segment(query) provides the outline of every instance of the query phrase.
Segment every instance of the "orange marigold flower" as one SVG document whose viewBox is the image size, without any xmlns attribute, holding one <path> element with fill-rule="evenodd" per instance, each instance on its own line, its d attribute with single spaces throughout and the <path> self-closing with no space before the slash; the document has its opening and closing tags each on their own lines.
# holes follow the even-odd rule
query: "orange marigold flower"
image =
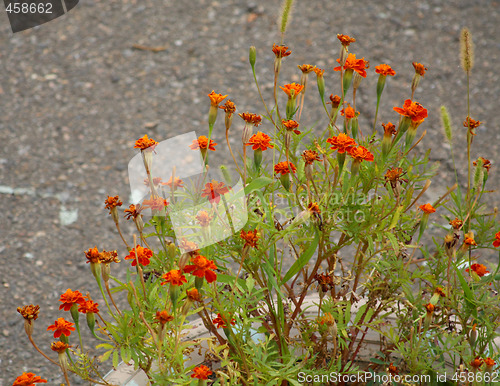
<svg viewBox="0 0 500 386">
<path fill-rule="evenodd" d="M 321 159 L 318 154 L 317 151 L 311 150 L 306 150 L 302 153 L 302 157 L 305 162 L 306 165 L 310 165 L 311 164 L 315 161 L 321 161 Z"/>
<path fill-rule="evenodd" d="M 34 305 L 30 304 L 22 307 L 18 307 L 17 310 L 23 317 L 24 319 L 28 321 L 35 320 L 38 318 L 40 306 L 38 305 Z"/>
<path fill-rule="evenodd" d="M 481 264 L 473 263 L 470 268 L 480 277 L 482 277 L 487 273 L 491 273 L 487 269 L 483 264 Z M 469 268 L 468 269 L 467 267 L 466 272 L 469 272 Z"/>
<path fill-rule="evenodd" d="M 54 323 L 54 324 L 49 326 L 46 331 L 54 331 L 54 338 L 56 339 L 60 337 L 61 335 L 65 335 L 66 337 L 70 336 L 72 331 L 75 331 L 74 323 L 72 323 L 67 321 L 63 318 L 58 318 Z"/>
<path fill-rule="evenodd" d="M 423 212 L 428 214 L 433 213 L 437 210 L 429 203 L 427 203 L 427 204 L 419 206 L 419 207 Z"/>
<path fill-rule="evenodd" d="M 140 204 L 138 205 L 131 204 L 129 207 L 129 209 L 125 209 L 124 211 L 125 213 L 124 217 L 128 220 L 132 219 L 130 218 L 136 219 L 140 214 L 140 210 L 141 212 L 142 208 Z"/>
<path fill-rule="evenodd" d="M 89 248 L 89 250 L 84 252 L 87 259 L 87 263 L 100 263 L 100 254 L 96 246 L 93 248 Z"/>
<path fill-rule="evenodd" d="M 29 372 L 28 373 L 24 372 L 21 376 L 17 377 L 13 384 L 13 386 L 34 386 L 35 383 L 47 383 L 47 380 L 41 378 L 41 377 L 37 376 L 33 373 Z"/>
<path fill-rule="evenodd" d="M 411 99 L 407 99 L 404 103 L 403 108 L 398 107 L 394 107 L 393 110 L 404 116 L 410 118 L 414 123 L 418 123 L 423 121 L 428 116 L 427 111 L 420 103 L 412 101 Z"/>
<path fill-rule="evenodd" d="M 192 273 L 194 276 L 202 278 L 205 277 L 205 278 L 209 284 L 215 281 L 218 275 L 212 270 L 218 269 L 217 268 L 213 261 L 209 260 L 205 257 L 201 255 L 198 255 L 191 260 L 194 265 L 188 265 L 182 270 L 187 273 Z"/>
<path fill-rule="evenodd" d="M 104 203 L 105 203 L 105 209 L 107 209 L 110 211 L 110 215 L 112 209 L 119 206 L 122 206 L 123 203 L 122 202 L 119 198 L 118 194 L 117 196 L 111 197 L 112 196 L 108 196 Z"/>
<path fill-rule="evenodd" d="M 346 47 L 355 42 L 357 40 L 347 35 L 341 34 L 337 34 L 337 37 L 343 46 Z"/>
<path fill-rule="evenodd" d="M 317 214 L 320 214 L 321 212 L 319 208 L 319 205 L 315 202 L 311 202 L 313 203 L 309 203 L 307 209 L 309 212 Z"/>
<path fill-rule="evenodd" d="M 273 44 L 272 50 L 276 57 L 277 58 L 282 58 L 288 56 L 292 53 L 290 49 L 288 52 L 288 46 L 280 45 Z"/>
<path fill-rule="evenodd" d="M 172 321 L 174 318 L 173 316 L 169 314 L 166 310 L 161 310 L 163 311 L 157 311 L 156 314 L 155 319 L 163 325 L 164 325 L 168 322 Z"/>
<path fill-rule="evenodd" d="M 161 285 L 170 284 L 173 286 L 180 286 L 187 282 L 186 278 L 180 270 L 171 270 L 163 275 L 162 277 L 164 280 L 161 284 Z"/>
<path fill-rule="evenodd" d="M 62 354 L 63 353 L 70 347 L 68 344 L 61 341 L 59 341 L 51 343 L 51 350 L 58 353 Z"/>
<path fill-rule="evenodd" d="M 395 125 L 390 122 L 389 122 L 386 124 L 381 123 L 384 129 L 384 136 L 391 136 L 395 134 L 397 130 L 396 131 Z"/>
<path fill-rule="evenodd" d="M 66 292 L 60 296 L 59 302 L 60 301 L 63 303 L 59 306 L 59 310 L 64 309 L 64 311 L 69 311 L 74 304 L 81 304 L 86 301 L 85 300 L 83 296 L 78 290 L 74 291 L 68 288 Z"/>
<path fill-rule="evenodd" d="M 473 232 L 468 232 L 470 233 L 465 234 L 464 243 L 465 245 L 472 246 L 477 246 L 477 244 L 474 239 L 474 235 Z"/>
<path fill-rule="evenodd" d="M 500 231 L 495 234 L 495 239 L 493 243 L 493 246 L 496 247 L 500 247 Z"/>
<path fill-rule="evenodd" d="M 216 318 L 211 321 L 216 325 L 217 328 L 227 328 L 227 323 L 222 316 L 218 313 Z M 231 325 L 235 325 L 235 321 L 236 322 L 234 318 L 232 318 L 230 323 Z"/>
<path fill-rule="evenodd" d="M 201 301 L 201 296 L 196 288 L 192 288 L 192 289 L 186 291 L 187 298 L 193 301 Z"/>
<path fill-rule="evenodd" d="M 209 226 L 211 221 L 214 217 L 209 214 L 208 212 L 204 211 L 199 211 L 195 217 L 201 227 L 205 227 Z"/>
<path fill-rule="evenodd" d="M 172 176 L 171 176 L 168 182 L 163 182 L 162 185 L 167 186 L 171 187 L 169 188 L 176 187 L 174 188 L 180 187 L 184 187 L 183 184 L 184 183 L 183 180 L 177 177 L 174 177 L 174 182 L 172 182 Z"/>
<path fill-rule="evenodd" d="M 367 61 L 364 60 L 364 58 L 360 59 L 356 59 L 356 55 L 354 54 L 348 54 L 348 56 L 343 67 L 344 70 L 348 70 L 350 69 L 356 72 L 361 76 L 365 79 L 367 75 L 366 71 Z M 334 71 L 341 71 L 342 66 L 338 66 L 334 68 Z M 340 59 L 337 59 L 337 62 L 340 63 Z"/>
<path fill-rule="evenodd" d="M 302 90 L 303 90 L 304 86 L 299 84 L 293 83 L 289 84 L 287 84 L 282 87 L 280 85 L 280 87 L 288 96 L 290 99 L 292 96 L 292 90 L 293 92 L 293 97 L 297 96 Z"/>
<path fill-rule="evenodd" d="M 197 140 L 193 140 L 191 145 L 189 147 L 193 150 L 201 149 L 204 150 L 208 149 L 212 151 L 216 151 L 215 147 L 217 144 L 211 138 L 209 144 L 208 139 L 207 137 L 202 135 L 203 136 L 199 136 Z"/>
<path fill-rule="evenodd" d="M 341 98 L 340 96 L 331 94 L 329 98 L 333 108 L 337 108 L 340 104 L 341 100 Z"/>
<path fill-rule="evenodd" d="M 201 366 L 196 367 L 193 369 L 193 373 L 191 376 L 192 378 L 196 378 L 202 380 L 207 380 L 208 378 L 212 373 L 212 372 L 208 367 L 204 365 L 199 365 Z"/>
<path fill-rule="evenodd" d="M 344 112 L 344 109 L 341 110 L 341 115 L 345 115 L 347 119 L 351 119 L 355 117 L 360 113 L 358 112 L 356 112 L 355 109 L 350 106 L 350 104 L 348 104 L 348 107 L 347 107 Z"/>
<path fill-rule="evenodd" d="M 392 76 L 396 75 L 396 73 L 389 65 L 385 64 L 381 64 L 375 67 L 375 72 L 383 76 Z"/>
<path fill-rule="evenodd" d="M 417 62 L 412 62 L 412 64 L 414 68 L 416 73 L 423 77 L 424 77 L 425 73 L 428 69 L 422 64 Z"/>
<path fill-rule="evenodd" d="M 489 172 L 492 165 L 490 161 L 489 160 L 484 158 L 485 157 L 479 157 L 478 160 L 481 160 L 483 164 L 482 166 Z M 473 161 L 473 165 L 476 166 L 477 166 L 477 161 Z"/>
<path fill-rule="evenodd" d="M 317 76 L 318 77 L 322 77 L 324 74 L 325 70 L 323 69 L 322 69 L 315 67 L 313 70 Z"/>
<path fill-rule="evenodd" d="M 307 74 L 315 70 L 316 67 L 309 64 L 305 64 L 301 65 L 298 65 L 298 68 L 305 74 Z"/>
<path fill-rule="evenodd" d="M 88 298 L 79 306 L 78 311 L 84 314 L 93 313 L 99 313 L 98 304 L 90 299 L 91 298 Z"/>
<path fill-rule="evenodd" d="M 289 163 L 286 161 L 284 161 L 279 163 L 274 166 L 274 170 L 275 174 L 280 174 L 282 175 L 290 173 L 290 172 L 295 173 L 297 169 L 293 163 Z"/>
<path fill-rule="evenodd" d="M 427 303 L 429 304 L 425 304 L 424 306 L 426 309 L 428 314 L 430 314 L 434 312 L 435 308 L 435 306 L 431 303 Z"/>
<path fill-rule="evenodd" d="M 246 112 L 248 113 L 239 113 L 238 115 L 246 122 L 250 124 L 252 124 L 256 127 L 260 125 L 262 122 L 262 117 L 259 115 Z"/>
<path fill-rule="evenodd" d="M 478 369 L 482 366 L 483 362 L 483 359 L 478 356 L 475 359 L 470 362 L 470 366 L 474 368 L 474 369 Z"/>
<path fill-rule="evenodd" d="M 374 161 L 374 155 L 367 149 L 363 146 L 359 145 L 358 147 L 352 147 L 347 150 L 348 154 L 356 160 L 361 161 L 365 160 L 368 161 Z"/>
<path fill-rule="evenodd" d="M 487 367 L 492 368 L 496 363 L 492 358 L 488 357 L 485 360 L 484 358 L 484 363 L 485 363 Z"/>
<path fill-rule="evenodd" d="M 220 201 L 220 195 L 223 195 L 229 192 L 230 187 L 229 189 L 223 182 L 219 182 L 215 180 L 213 180 L 210 182 L 205 184 L 205 186 L 203 190 L 202 191 L 202 197 L 208 197 L 209 201 L 217 203 Z"/>
<path fill-rule="evenodd" d="M 299 123 L 294 120 L 290 119 L 290 120 L 283 119 L 282 122 L 283 126 L 285 127 L 287 131 L 293 131 L 296 135 L 300 134 L 302 133 L 298 130 L 296 129 L 299 127 Z"/>
<path fill-rule="evenodd" d="M 167 200 L 160 197 L 155 197 L 157 198 L 151 198 L 142 202 L 143 208 L 149 208 L 154 211 L 160 211 L 162 210 L 169 205 L 169 204 Z"/>
<path fill-rule="evenodd" d="M 259 238 L 258 234 L 257 233 L 257 228 L 252 231 L 245 232 L 244 230 L 241 230 L 240 234 L 240 238 L 242 238 L 245 242 L 245 247 L 247 246 L 255 248 L 257 247 L 257 242 Z"/>
<path fill-rule="evenodd" d="M 219 106 L 219 108 L 224 110 L 226 114 L 231 114 L 235 112 L 236 108 L 234 103 L 229 99 L 224 103 L 226 104 Z"/>
<path fill-rule="evenodd" d="M 138 148 L 142 150 L 145 150 L 151 147 L 153 149 L 159 143 L 154 140 L 150 138 L 149 139 L 147 135 L 144 135 L 144 136 L 136 141 L 135 144 L 134 148 Z"/>
<path fill-rule="evenodd" d="M 327 139 L 327 143 L 329 143 L 332 145 L 331 148 L 333 150 L 337 150 L 339 154 L 340 153 L 344 153 L 346 152 L 351 148 L 356 146 L 356 143 L 354 139 L 343 133 L 339 133 L 339 135 Z"/>
<path fill-rule="evenodd" d="M 217 107 L 218 107 L 219 103 L 227 97 L 227 95 L 224 95 L 224 96 L 221 94 L 215 93 L 214 89 L 208 96 L 210 98 L 211 104 L 212 106 Z"/>
<path fill-rule="evenodd" d="M 250 136 L 249 142 L 245 145 L 250 146 L 252 146 L 253 151 L 254 150 L 259 150 L 259 149 L 263 151 L 269 149 L 267 148 L 272 148 L 275 146 L 270 143 L 271 139 L 269 136 L 261 132 L 256 133 L 258 134 L 254 134 L 251 138 Z"/>
<path fill-rule="evenodd" d="M 151 259 L 153 255 L 153 251 L 147 248 L 145 248 L 139 245 L 136 246 L 136 247 L 130 250 L 129 255 L 125 257 L 125 260 L 132 260 L 131 264 L 133 267 L 137 265 L 137 262 L 138 261 L 140 265 L 145 266 L 150 264 L 150 259 Z M 137 253 L 137 261 L 136 260 L 136 251 Z"/>
<path fill-rule="evenodd" d="M 399 374 L 399 371 L 396 366 L 394 366 L 392 362 L 391 362 L 388 368 L 388 372 L 392 375 L 394 376 Z"/>
<path fill-rule="evenodd" d="M 321 325 L 334 326 L 336 323 L 334 318 L 332 314 L 330 313 L 325 313 L 319 320 L 319 324 Z"/>
</svg>

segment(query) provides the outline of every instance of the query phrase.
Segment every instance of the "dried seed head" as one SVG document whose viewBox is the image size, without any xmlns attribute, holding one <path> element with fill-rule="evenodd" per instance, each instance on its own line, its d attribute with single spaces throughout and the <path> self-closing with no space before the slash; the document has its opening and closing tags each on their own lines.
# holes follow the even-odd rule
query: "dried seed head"
<svg viewBox="0 0 500 386">
<path fill-rule="evenodd" d="M 461 32 L 460 39 L 460 45 L 461 61 L 464 71 L 470 72 L 474 64 L 474 49 L 470 32 L 468 28 L 464 27 Z"/>
</svg>

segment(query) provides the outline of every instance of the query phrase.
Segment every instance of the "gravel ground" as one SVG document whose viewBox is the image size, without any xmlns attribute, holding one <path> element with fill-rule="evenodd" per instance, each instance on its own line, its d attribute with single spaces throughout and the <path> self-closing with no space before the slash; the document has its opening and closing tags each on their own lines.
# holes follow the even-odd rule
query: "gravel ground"
<svg viewBox="0 0 500 386">
<path fill-rule="evenodd" d="M 34 337 L 46 351 L 51 336 L 44 328 L 59 316 L 58 297 L 68 288 L 98 293 L 82 251 L 96 245 L 101 249 L 117 249 L 122 257 L 126 253 L 102 204 L 106 196 L 119 194 L 126 202 L 129 197 L 127 163 L 135 154 L 133 142 L 146 133 L 158 140 L 194 130 L 205 134 L 209 92 L 213 89 L 230 96 L 240 111 L 262 112 L 247 62 L 248 46 L 256 45 L 258 73 L 264 94 L 269 98 L 272 85 L 272 44 L 279 41 L 276 22 L 280 1 L 194 0 L 190 1 L 156 0 L 82 0 L 68 15 L 31 30 L 12 35 L 5 12 L 0 17 L 0 92 L 1 108 L 0 131 L 0 195 L 0 265 L 2 269 L 0 292 L 0 385 L 10 385 L 22 371 L 33 371 L 55 385 L 63 381 L 55 369 L 28 345 L 17 306 L 33 303 L 42 306 Z M 444 103 L 449 109 L 456 131 L 457 163 L 465 161 L 463 121 L 466 115 L 465 77 L 459 66 L 459 32 L 464 25 L 470 27 L 476 48 L 476 61 L 471 82 L 472 117 L 484 121 L 474 140 L 473 159 L 480 155 L 495 161 L 499 149 L 500 128 L 496 117 L 500 87 L 498 65 L 500 58 L 500 2 L 484 0 L 364 1 L 297 0 L 286 41 L 294 53 L 284 60 L 282 82 L 299 81 L 298 64 L 310 63 L 326 69 L 327 94 L 339 92 L 332 71 L 339 48 L 336 33 L 344 33 L 358 38 L 351 50 L 372 63 L 368 79 L 362 84 L 357 105 L 367 131 L 373 117 L 376 77 L 372 68 L 379 63 L 388 63 L 399 73 L 387 83 L 379 115 L 380 121 L 396 120 L 392 106 L 401 105 L 408 96 L 413 73 L 412 60 L 424 63 L 429 69 L 415 96 L 429 111 L 430 116 L 421 127 L 428 131 L 422 147 L 433 147 L 432 159 L 441 162 L 441 174 L 431 187 L 430 195 L 437 198 L 451 182 L 449 148 L 444 144 L 438 109 Z M 322 116 L 320 110 L 310 107 L 319 103 L 315 89 L 307 95 L 304 121 L 312 125 Z M 489 186 L 497 189 L 499 176 L 496 165 L 491 170 Z M 214 136 L 223 149 L 223 127 L 219 120 Z M 132 48 L 135 45 L 166 48 L 158 53 Z M 498 192 L 489 198 L 491 205 L 498 205 Z M 133 229 L 125 227 L 125 233 L 130 236 Z M 235 145 L 241 134 L 235 133 Z M 236 116 L 235 127 L 241 126 Z M 228 156 L 221 151 L 220 159 Z"/>
</svg>

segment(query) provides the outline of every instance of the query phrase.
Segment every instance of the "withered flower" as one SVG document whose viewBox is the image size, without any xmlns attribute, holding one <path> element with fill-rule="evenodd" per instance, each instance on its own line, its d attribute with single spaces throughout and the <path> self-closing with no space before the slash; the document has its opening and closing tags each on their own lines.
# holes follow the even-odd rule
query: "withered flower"
<svg viewBox="0 0 500 386">
<path fill-rule="evenodd" d="M 251 113 L 245 112 L 247 113 L 240 113 L 238 114 L 246 123 L 254 125 L 255 127 L 259 126 L 262 122 L 262 117 L 259 115 Z"/>
<path fill-rule="evenodd" d="M 302 152 L 302 157 L 306 164 L 306 165 L 310 165 L 315 161 L 321 161 L 321 159 L 318 154 L 317 151 L 313 150 L 304 150 L 303 154 Z"/>
<path fill-rule="evenodd" d="M 414 68 L 416 73 L 421 76 L 424 77 L 425 73 L 428 69 L 422 64 L 417 62 L 412 62 L 412 64 Z"/>
<path fill-rule="evenodd" d="M 257 248 L 257 242 L 259 238 L 259 236 L 257 232 L 257 229 L 252 230 L 254 231 L 249 231 L 247 232 L 243 230 L 241 230 L 240 234 L 240 238 L 244 240 L 245 241 L 245 245 L 243 246 L 248 247 Z"/>
<path fill-rule="evenodd" d="M 341 97 L 340 96 L 331 94 L 329 98 L 330 100 L 329 104 L 330 103 L 332 104 L 332 108 L 336 108 L 340 105 L 341 99 Z"/>
<path fill-rule="evenodd" d="M 201 227 L 207 227 L 209 226 L 211 221 L 214 218 L 208 212 L 204 211 L 199 211 L 195 217 Z"/>
<path fill-rule="evenodd" d="M 136 205 L 132 204 L 129 207 L 129 209 L 125 209 L 124 211 L 125 213 L 124 217 L 128 220 L 130 220 L 132 218 L 135 220 L 137 217 L 141 215 L 140 213 L 143 208 L 140 204 Z"/>
<path fill-rule="evenodd" d="M 309 64 L 304 64 L 302 65 L 298 65 L 298 68 L 303 72 L 301 73 L 307 74 L 313 71 L 316 67 Z"/>
<path fill-rule="evenodd" d="M 492 166 L 491 161 L 488 160 L 483 157 L 479 157 L 479 160 L 481 160 L 483 164 L 482 166 L 489 172 L 491 167 Z M 477 161 L 473 161 L 473 165 L 476 166 L 477 166 Z"/>
<path fill-rule="evenodd" d="M 463 225 L 463 221 L 459 219 L 456 217 L 455 219 L 450 221 L 449 223 L 453 228 L 453 229 L 457 230 L 461 229 L 462 225 Z"/>
<path fill-rule="evenodd" d="M 61 341 L 59 341 L 51 343 L 51 350 L 58 353 L 64 353 L 70 346 L 68 344 Z"/>
<path fill-rule="evenodd" d="M 166 310 L 161 310 L 163 311 L 157 311 L 156 314 L 155 319 L 160 323 L 163 325 L 164 325 L 168 322 L 172 321 L 174 318 L 173 316 L 169 314 Z"/>
<path fill-rule="evenodd" d="M 199 292 L 196 288 L 193 288 L 186 291 L 186 293 L 187 297 L 192 301 L 201 301 L 201 296 Z"/>
<path fill-rule="evenodd" d="M 323 293 L 325 293 L 334 288 L 335 284 L 334 283 L 333 277 L 328 274 L 324 273 L 320 273 L 322 274 L 315 274 L 314 279 L 317 282 L 318 286 Z"/>
<path fill-rule="evenodd" d="M 288 46 L 280 45 L 273 44 L 272 50 L 276 57 L 277 58 L 282 58 L 288 56 L 292 53 L 291 50 L 288 50 Z"/>
<path fill-rule="evenodd" d="M 340 42 L 341 42 L 342 46 L 347 47 L 352 43 L 353 43 L 357 40 L 347 35 L 341 34 L 337 34 L 337 37 Z"/>
</svg>

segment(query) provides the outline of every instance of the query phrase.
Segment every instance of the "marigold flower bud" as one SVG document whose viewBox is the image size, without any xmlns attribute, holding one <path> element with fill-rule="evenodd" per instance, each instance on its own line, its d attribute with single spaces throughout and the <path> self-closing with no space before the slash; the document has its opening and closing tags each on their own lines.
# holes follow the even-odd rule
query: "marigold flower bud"
<svg viewBox="0 0 500 386">
<path fill-rule="evenodd" d="M 343 75 L 343 89 L 344 95 L 346 95 L 348 90 L 351 85 L 353 76 L 353 70 L 351 69 L 346 69 Z"/>
<path fill-rule="evenodd" d="M 253 70 L 256 62 L 256 48 L 255 46 L 251 46 L 249 50 L 249 61 L 251 65 L 251 66 Z"/>
</svg>

